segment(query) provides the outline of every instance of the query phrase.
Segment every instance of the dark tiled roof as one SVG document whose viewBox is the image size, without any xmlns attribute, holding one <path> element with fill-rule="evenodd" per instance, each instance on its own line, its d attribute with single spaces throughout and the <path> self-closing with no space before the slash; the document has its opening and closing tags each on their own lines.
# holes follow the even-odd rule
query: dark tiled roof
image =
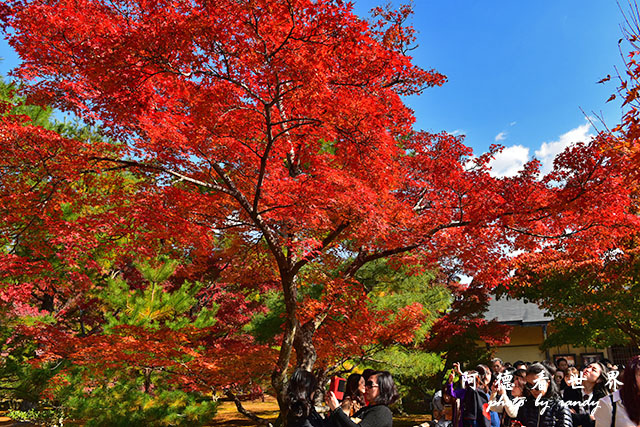
<svg viewBox="0 0 640 427">
<path fill-rule="evenodd" d="M 545 324 L 554 319 L 551 316 L 547 316 L 536 304 L 527 302 L 526 303 L 522 300 L 514 299 L 503 297 L 498 300 L 491 296 L 488 309 L 484 315 L 485 319 L 490 320 L 496 319 L 498 322 L 506 324 L 532 326 Z"/>
</svg>

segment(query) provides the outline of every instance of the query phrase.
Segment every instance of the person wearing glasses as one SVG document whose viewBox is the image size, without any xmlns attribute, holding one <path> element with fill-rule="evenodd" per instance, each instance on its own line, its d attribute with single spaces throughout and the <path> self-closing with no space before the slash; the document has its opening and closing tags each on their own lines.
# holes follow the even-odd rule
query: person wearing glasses
<svg viewBox="0 0 640 427">
<path fill-rule="evenodd" d="M 511 421 L 517 417 L 519 408 L 524 399 L 524 385 L 526 382 L 526 370 L 519 369 L 509 373 L 512 377 L 511 390 L 507 390 L 506 385 L 497 381 L 493 383 L 491 388 L 492 393 L 489 399 L 489 410 L 494 411 L 500 415 L 500 427 L 511 427 Z"/>
<path fill-rule="evenodd" d="M 517 419 L 523 426 L 530 427 L 573 427 L 571 414 L 569 409 L 560 398 L 559 390 L 550 373 L 541 363 L 533 363 L 527 370 L 526 376 L 525 391 L 527 397 L 524 404 L 520 408 L 518 412 Z"/>
<path fill-rule="evenodd" d="M 392 413 L 389 407 L 392 404 L 399 398 L 399 395 L 391 374 L 387 371 L 376 371 L 365 383 L 365 399 L 369 402 L 368 406 L 364 407 L 354 414 L 353 419 L 341 409 L 339 402 L 333 392 L 329 392 L 326 399 L 328 405 L 332 412 L 330 419 L 337 427 L 392 427 Z"/>
</svg>

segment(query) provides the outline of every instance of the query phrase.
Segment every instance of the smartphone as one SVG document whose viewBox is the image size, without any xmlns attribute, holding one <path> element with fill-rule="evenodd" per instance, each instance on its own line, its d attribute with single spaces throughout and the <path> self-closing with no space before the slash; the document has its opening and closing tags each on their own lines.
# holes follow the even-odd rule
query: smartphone
<svg viewBox="0 0 640 427">
<path fill-rule="evenodd" d="M 330 383 L 329 391 L 333 392 L 337 399 L 341 401 L 344 397 L 344 394 L 346 390 L 346 385 L 347 381 L 343 378 L 337 376 L 333 376 Z"/>
</svg>

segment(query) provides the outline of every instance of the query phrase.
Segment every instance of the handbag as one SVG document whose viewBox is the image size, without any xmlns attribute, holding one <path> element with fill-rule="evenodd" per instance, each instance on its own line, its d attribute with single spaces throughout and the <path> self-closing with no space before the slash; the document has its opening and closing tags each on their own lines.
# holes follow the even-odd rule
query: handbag
<svg viewBox="0 0 640 427">
<path fill-rule="evenodd" d="M 617 406 L 617 402 L 614 402 L 613 398 L 613 394 L 611 394 L 609 395 L 612 405 L 612 412 L 611 427 L 615 427 L 615 421 Z"/>
</svg>

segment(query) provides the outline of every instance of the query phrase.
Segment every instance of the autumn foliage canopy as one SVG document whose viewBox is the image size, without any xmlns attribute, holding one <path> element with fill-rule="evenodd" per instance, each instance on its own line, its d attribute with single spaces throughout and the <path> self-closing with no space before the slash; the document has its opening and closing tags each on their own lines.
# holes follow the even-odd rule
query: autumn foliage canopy
<svg viewBox="0 0 640 427">
<path fill-rule="evenodd" d="M 114 368 L 133 366 L 142 371 L 148 387 L 158 375 L 175 386 L 218 391 L 254 384 L 268 371 L 280 402 L 289 366 L 329 366 L 347 353 L 358 356 L 372 342 L 411 343 L 426 308 L 408 303 L 398 314 L 372 308 L 356 274 L 365 264 L 382 259 L 420 271 L 438 267 L 444 281 L 462 273 L 473 276 L 481 295 L 507 277 L 509 253 L 518 249 L 530 252 L 542 247 L 602 252 L 623 224 L 636 223 L 629 211 L 629 190 L 617 172 L 625 159 L 611 153 L 606 138 L 575 145 L 557 160 L 553 172 L 541 178 L 534 160 L 515 178 L 492 177 L 488 164 L 499 147 L 477 158 L 458 136 L 413 131 L 414 115 L 401 98 L 444 83 L 444 75 L 415 66 L 408 55 L 414 32 L 405 23 L 409 10 L 376 9 L 372 23 L 354 16 L 349 3 L 337 0 L 242 1 L 122 0 L 6 0 L 0 13 L 10 41 L 23 62 L 13 74 L 30 84 L 24 89 L 30 101 L 71 112 L 101 129 L 102 139 L 65 137 L 6 114 L 1 123 L 0 256 L 0 295 L 3 316 L 45 318 L 22 331 L 39 340 L 38 359 Z M 274 333 L 260 340 L 250 327 L 257 314 L 266 319 L 274 306 L 266 303 L 275 294 L 281 302 Z M 157 293 L 170 294 L 182 292 L 189 308 L 160 310 Z M 165 265 L 158 259 L 176 260 L 174 275 L 158 281 L 148 275 Z M 444 317 L 440 338 L 459 327 Z M 139 273 L 135 265 L 146 265 L 147 277 Z M 119 288 L 120 301 L 108 299 Z"/>
</svg>

